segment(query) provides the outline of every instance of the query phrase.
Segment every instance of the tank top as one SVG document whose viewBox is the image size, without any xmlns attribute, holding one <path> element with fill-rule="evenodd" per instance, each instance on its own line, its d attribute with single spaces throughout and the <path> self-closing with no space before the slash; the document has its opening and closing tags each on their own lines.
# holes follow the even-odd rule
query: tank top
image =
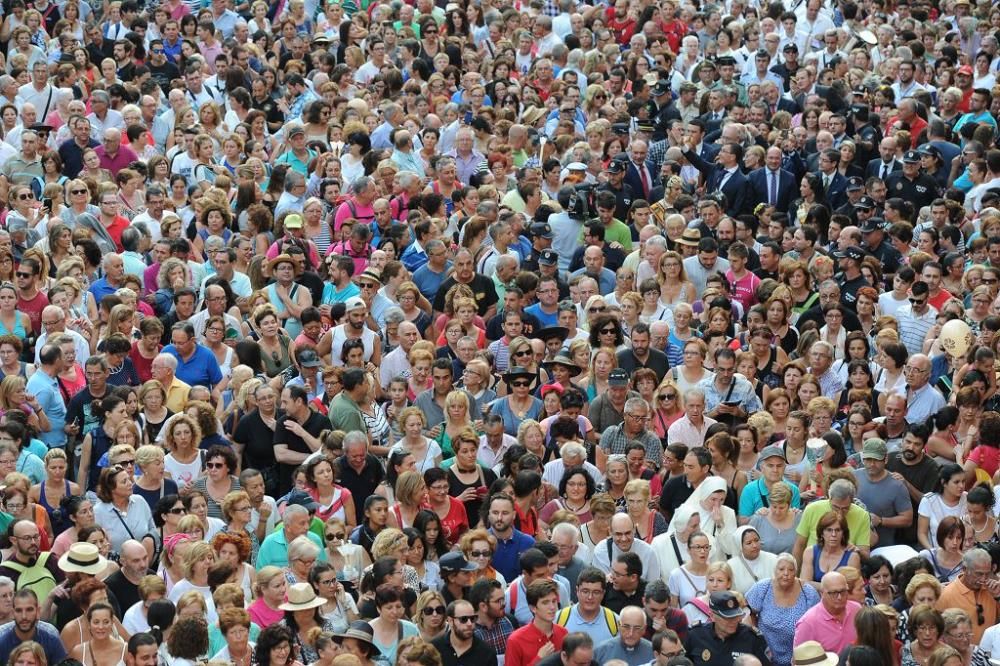
<svg viewBox="0 0 1000 666">
<path fill-rule="evenodd" d="M 97 663 L 93 653 L 90 641 L 87 641 L 85 650 L 84 651 L 84 657 L 82 662 L 84 666 L 91 666 L 89 665 L 97 666 Z M 123 644 L 122 653 L 118 662 L 113 666 L 125 666 L 125 654 L 126 646 Z M 88 656 L 89 654 L 90 661 L 88 665 Z"/>
<path fill-rule="evenodd" d="M 267 291 L 270 303 L 273 305 L 286 332 L 292 339 L 296 338 L 302 331 L 302 326 L 299 320 L 290 316 L 285 306 L 277 294 L 275 282 L 267 286 Z M 300 285 L 294 282 L 289 294 L 289 298 L 294 300 Z"/>
<path fill-rule="evenodd" d="M 88 486 L 86 490 L 95 490 L 100 471 L 99 461 L 109 450 L 112 444 L 110 439 L 102 426 L 98 426 L 90 432 L 92 443 L 92 447 L 88 473 Z"/>
<path fill-rule="evenodd" d="M 48 504 L 45 491 L 45 485 L 43 481 L 40 488 L 40 496 L 38 504 L 43 507 L 49 516 L 54 534 L 59 534 L 73 525 L 58 506 L 54 508 Z M 67 479 L 65 482 L 65 496 L 71 495 L 70 483 Z"/>
<path fill-rule="evenodd" d="M 820 562 L 821 546 L 817 544 L 813 546 L 813 572 L 814 580 L 821 580 L 823 576 L 827 573 L 820 569 Z M 845 550 L 838 564 L 830 570 L 835 570 L 846 565 L 852 552 Z"/>
<path fill-rule="evenodd" d="M 19 370 L 17 376 L 26 378 L 26 367 L 27 363 L 24 361 L 19 361 Z M 6 377 L 6 374 L 0 369 L 0 380 Z"/>
<path fill-rule="evenodd" d="M 9 330 L 4 323 L 0 320 L 0 335 L 13 335 L 23 340 L 27 337 L 21 318 L 21 310 L 15 310 L 15 324 L 13 330 Z"/>
</svg>

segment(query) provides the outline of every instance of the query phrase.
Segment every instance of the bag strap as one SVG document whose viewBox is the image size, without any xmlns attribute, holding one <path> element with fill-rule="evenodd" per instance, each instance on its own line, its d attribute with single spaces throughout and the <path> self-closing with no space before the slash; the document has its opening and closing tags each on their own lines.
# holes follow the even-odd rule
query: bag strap
<svg viewBox="0 0 1000 666">
<path fill-rule="evenodd" d="M 671 543 L 673 548 L 678 564 L 682 566 L 684 564 L 684 560 L 680 552 L 679 545 L 676 538 L 676 533 L 670 535 Z"/>
<path fill-rule="evenodd" d="M 112 505 L 112 510 L 126 530 L 132 540 L 136 540 L 134 535 L 123 518 L 120 512 Z"/>
</svg>

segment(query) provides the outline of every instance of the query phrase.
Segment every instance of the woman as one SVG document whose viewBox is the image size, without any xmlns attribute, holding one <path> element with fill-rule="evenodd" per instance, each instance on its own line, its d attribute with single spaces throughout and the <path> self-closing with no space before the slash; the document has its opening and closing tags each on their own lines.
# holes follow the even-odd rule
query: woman
<svg viewBox="0 0 1000 666">
<path fill-rule="evenodd" d="M 51 522 L 53 534 L 58 535 L 73 526 L 68 517 L 60 510 L 62 500 L 67 497 L 80 495 L 81 491 L 78 485 L 66 479 L 67 459 L 65 451 L 61 449 L 56 448 L 50 450 L 44 457 L 46 476 L 44 483 L 33 485 L 29 494 L 29 500 L 42 506 L 46 511 Z"/>
<path fill-rule="evenodd" d="M 91 639 L 74 647 L 70 654 L 75 659 L 84 663 L 99 664 L 124 664 L 126 649 L 126 642 L 115 636 L 115 618 L 113 609 L 108 603 L 99 602 L 89 606 L 86 615 Z"/>
<path fill-rule="evenodd" d="M 479 525 L 482 502 L 488 493 L 488 489 L 498 478 L 493 471 L 477 463 L 477 455 L 480 445 L 480 437 L 470 425 L 456 435 L 454 442 L 455 452 L 454 463 L 448 468 L 449 494 L 464 503 L 471 528 Z M 465 401 L 467 406 L 467 399 L 463 397 L 459 402 Z"/>
<path fill-rule="evenodd" d="M 208 516 L 208 501 L 204 492 L 192 489 L 182 495 L 182 500 L 188 515 L 184 517 L 179 525 L 185 532 L 197 537 L 199 531 L 201 534 L 200 538 L 210 541 L 213 536 L 225 527 L 225 523 L 219 518 Z"/>
<path fill-rule="evenodd" d="M 603 492 L 613 500 L 617 509 L 623 509 L 627 507 L 625 496 L 625 488 L 629 480 L 628 462 L 626 456 L 622 454 L 610 454 L 606 460 L 605 481 L 603 485 Z"/>
<path fill-rule="evenodd" d="M 789 320 L 791 313 L 789 304 L 783 299 L 773 296 L 765 303 L 766 311 L 766 325 L 772 332 L 774 339 L 786 354 L 792 354 L 796 349 L 799 339 L 799 335 L 795 328 L 791 326 Z"/>
<path fill-rule="evenodd" d="M 845 566 L 860 568 L 860 556 L 856 551 L 848 547 L 848 527 L 845 517 L 834 511 L 829 511 L 821 517 L 816 526 L 817 543 L 803 552 L 802 566 L 800 572 L 800 577 L 803 581 L 818 584 L 825 574 Z"/>
<path fill-rule="evenodd" d="M 472 573 L 473 580 L 484 578 L 491 580 L 496 580 L 505 586 L 507 581 L 502 574 L 495 569 L 492 563 L 492 559 L 497 547 L 497 539 L 490 533 L 481 527 L 465 533 L 459 543 L 460 550 L 467 560 L 478 565 L 479 569 Z"/>
<path fill-rule="evenodd" d="M 403 618 L 405 613 L 403 592 L 400 588 L 385 583 L 375 590 L 375 605 L 379 615 L 368 623 L 373 631 L 372 643 L 390 663 L 395 663 L 396 648 L 402 638 L 419 635 L 419 630 L 415 624 Z"/>
<path fill-rule="evenodd" d="M 193 489 L 205 494 L 208 506 L 208 515 L 214 518 L 223 518 L 222 503 L 225 497 L 229 494 L 240 489 L 240 483 L 234 473 L 237 469 L 237 460 L 234 451 L 228 446 L 216 444 L 210 447 L 204 455 L 204 465 L 208 475 L 198 478 L 192 486 Z"/>
<path fill-rule="evenodd" d="M 670 375 L 683 395 L 691 389 L 696 387 L 700 382 L 714 378 L 714 373 L 706 369 L 704 364 L 708 351 L 707 345 L 701 339 L 695 338 L 683 343 L 683 366 L 672 368 Z"/>
<path fill-rule="evenodd" d="M 206 322 L 203 345 L 209 349 L 214 355 L 224 378 L 231 378 L 235 355 L 233 347 L 225 343 L 226 327 L 226 320 L 221 316 L 211 316 Z"/>
<path fill-rule="evenodd" d="M 333 631 L 333 626 L 324 620 L 319 609 L 327 602 L 320 597 L 309 583 L 297 583 L 288 587 L 288 594 L 287 601 L 279 606 L 284 612 L 283 624 L 290 630 L 295 654 L 299 657 L 303 663 L 312 663 L 318 659 L 318 654 L 310 643 L 309 638 L 310 632 L 317 628 L 326 631 Z"/>
<path fill-rule="evenodd" d="M 610 521 L 617 509 L 615 502 L 607 493 L 597 493 L 590 499 L 590 511 L 593 516 L 592 520 L 582 524 L 580 529 L 582 542 L 592 551 L 595 545 L 610 536 Z"/>
<path fill-rule="evenodd" d="M 901 656 L 901 666 L 927 666 L 930 661 L 930 657 L 933 652 L 943 645 L 941 638 L 944 631 L 944 622 L 940 612 L 929 605 L 920 604 L 910 609 L 907 624 L 911 639 L 904 644 Z"/>
<path fill-rule="evenodd" d="M 998 534 L 998 522 L 993 513 L 995 502 L 995 495 L 985 484 L 976 486 L 968 492 L 966 506 L 966 514 L 961 518 L 966 527 L 966 544 L 984 544 L 997 542 L 1000 538 Z"/>
<path fill-rule="evenodd" d="M 731 545 L 721 541 L 723 535 L 733 533 L 737 526 L 735 512 L 729 507 L 724 505 L 727 493 L 727 483 L 721 478 L 716 476 L 706 477 L 684 504 L 700 515 L 700 529 L 711 537 L 720 551 L 728 556 L 728 550 Z"/>
<path fill-rule="evenodd" d="M 184 578 L 175 584 L 167 597 L 175 603 L 188 591 L 193 590 L 203 595 L 207 609 L 207 618 L 210 623 L 215 624 L 218 618 L 208 581 L 209 570 L 215 562 L 216 557 L 215 552 L 210 544 L 203 542 L 195 542 L 185 552 L 182 563 Z"/>
<path fill-rule="evenodd" d="M 671 571 L 667 583 L 670 593 L 672 607 L 679 608 L 706 592 L 711 543 L 707 534 L 697 530 L 690 533 L 685 543 L 690 559 Z"/>
<path fill-rule="evenodd" d="M 576 515 L 581 525 L 590 521 L 593 517 L 591 510 L 590 501 L 596 492 L 596 486 L 590 474 L 585 471 L 583 467 L 570 467 L 565 470 L 558 487 L 559 496 L 543 506 L 539 513 L 539 524 L 544 529 L 548 527 L 554 513 L 558 511 L 568 511 Z"/>
<path fill-rule="evenodd" d="M 685 414 L 681 400 L 680 391 L 670 378 L 665 378 L 655 392 L 654 405 L 651 419 L 655 433 L 665 446 L 667 442 L 667 433 L 671 425 Z M 654 492 L 658 493 L 658 488 L 653 488 Z"/>
<path fill-rule="evenodd" d="M 949 515 L 944 517 L 937 526 L 936 533 L 936 540 L 937 546 L 933 549 L 924 549 L 918 554 L 934 566 L 934 575 L 944 584 L 954 580 L 965 571 L 963 559 L 966 535 L 966 524 L 958 517 Z"/>
<path fill-rule="evenodd" d="M 835 360 L 844 358 L 844 349 L 846 345 L 846 338 L 847 332 L 843 325 L 844 315 L 843 307 L 838 303 L 830 303 L 823 307 L 824 324 L 820 329 L 820 340 L 827 342 L 833 347 Z"/>
<path fill-rule="evenodd" d="M 279 567 L 273 566 L 266 566 L 257 571 L 257 584 L 255 590 L 255 600 L 247 609 L 256 625 L 266 627 L 279 623 L 283 618 L 283 611 L 279 608 L 284 601 L 287 583 L 283 570 Z"/>
<path fill-rule="evenodd" d="M 713 614 L 709 605 L 711 595 L 716 592 L 725 592 L 732 589 L 732 572 L 728 564 L 724 562 L 714 562 L 707 565 L 706 582 L 704 592 L 691 599 L 688 603 L 684 604 L 681 609 L 687 617 L 689 627 L 713 622 Z"/>
<path fill-rule="evenodd" d="M 613 348 L 601 347 L 593 351 L 585 377 L 578 381 L 578 386 L 585 391 L 588 400 L 593 400 L 599 395 L 606 393 L 609 387 L 608 382 L 610 373 L 618 364 L 616 354 Z"/>
<path fill-rule="evenodd" d="M 281 332 L 281 322 L 272 302 L 257 307 L 252 318 L 255 329 L 259 335 L 258 343 L 261 348 L 266 373 L 269 378 L 275 377 L 291 365 L 295 350 L 295 344 L 289 331 Z M 283 265 L 291 265 L 288 259 Z M 305 288 L 302 292 L 309 292 Z"/>
<path fill-rule="evenodd" d="M 456 454 L 452 441 L 468 428 L 474 427 L 470 412 L 471 408 L 468 396 L 464 391 L 453 390 L 445 397 L 445 421 L 438 425 L 440 432 L 436 439 L 441 449 L 444 458 L 451 458 Z"/>
<path fill-rule="evenodd" d="M 252 516 L 252 504 L 249 496 L 244 490 L 236 490 L 227 494 L 221 502 L 221 517 L 227 523 L 221 532 L 234 536 L 246 538 L 249 547 L 247 556 L 242 559 L 254 565 L 259 547 L 259 543 L 256 530 L 248 529 Z M 247 591 L 249 599 L 253 590 L 252 585 Z"/>
<path fill-rule="evenodd" d="M 759 581 L 772 578 L 777 564 L 778 559 L 776 555 L 762 549 L 762 540 L 756 529 L 751 525 L 743 525 L 736 530 L 733 536 L 731 550 L 736 553 L 730 558 L 729 563 L 733 576 L 731 589 L 744 594 L 755 584 Z"/>
<path fill-rule="evenodd" d="M 436 590 L 427 590 L 419 596 L 415 605 L 413 620 L 418 629 L 420 639 L 428 643 L 444 634 L 447 627 L 446 616 L 446 604 L 443 596 Z"/>
<path fill-rule="evenodd" d="M 759 512 L 751 516 L 749 525 L 755 528 L 761 538 L 763 550 L 772 554 L 788 553 L 792 551 L 796 537 L 796 530 L 801 517 L 801 512 L 792 510 L 793 491 L 790 485 L 786 483 L 778 483 L 771 488 L 768 495 L 769 507 L 763 514 Z"/>
<path fill-rule="evenodd" d="M 727 433 L 718 433 L 709 439 L 706 445 L 712 455 L 712 469 L 714 474 L 724 479 L 727 485 L 735 491 L 737 496 L 741 493 L 748 481 L 746 473 L 738 469 L 736 463 L 739 456 L 739 446 Z"/>
<path fill-rule="evenodd" d="M 325 539 L 327 560 L 338 571 L 338 579 L 356 584 L 363 570 L 371 564 L 370 556 L 364 548 L 347 540 L 348 534 L 344 521 L 336 517 L 328 520 L 325 525 L 324 535 Z"/>
<path fill-rule="evenodd" d="M 972 628 L 972 620 L 970 616 L 965 610 L 958 608 L 950 608 L 942 611 L 942 617 L 944 628 L 941 638 L 942 643 L 956 650 L 961 658 L 963 666 L 987 666 L 990 660 L 990 655 L 980 646 L 972 644 L 973 633 Z"/>
<path fill-rule="evenodd" d="M 242 590 L 244 603 L 251 601 L 256 581 L 256 572 L 249 560 L 252 554 L 250 541 L 246 534 L 221 532 L 213 536 L 211 544 L 216 554 L 217 561 L 231 566 L 233 574 L 225 582 L 234 584 Z"/>
<path fill-rule="evenodd" d="M 511 436 L 516 436 L 520 423 L 526 419 L 538 420 L 543 408 L 543 402 L 530 393 L 533 381 L 537 381 L 538 377 L 536 373 L 525 367 L 514 366 L 504 376 L 504 380 L 511 391 L 508 395 L 489 403 L 490 412 L 501 416 L 504 422 L 504 431 Z"/>
<path fill-rule="evenodd" d="M 295 637 L 290 629 L 286 625 L 275 623 L 264 628 L 258 637 L 254 652 L 254 663 L 258 666 L 303 666 L 301 662 L 297 660 L 293 647 Z"/>
<path fill-rule="evenodd" d="M 426 437 L 423 433 L 427 426 L 426 416 L 423 411 L 416 407 L 407 407 L 399 413 L 398 420 L 401 425 L 404 434 L 403 438 L 390 449 L 390 455 L 396 452 L 404 451 L 410 453 L 414 460 L 414 469 L 422 473 L 439 465 L 442 460 L 442 451 L 437 442 Z"/>
<path fill-rule="evenodd" d="M 166 447 L 170 452 L 166 457 L 164 462 L 166 471 L 175 482 L 182 493 L 193 488 L 193 484 L 202 474 L 202 460 L 200 452 L 197 448 L 197 444 L 201 439 L 200 428 L 192 418 L 185 414 L 179 414 L 170 420 L 165 429 L 164 440 Z"/>
<path fill-rule="evenodd" d="M 212 657 L 212 661 L 220 661 L 238 666 L 250 666 L 252 661 L 254 644 L 249 641 L 252 625 L 249 614 L 243 608 L 233 607 L 220 611 L 218 629 L 227 644 Z"/>
<path fill-rule="evenodd" d="M 30 640 L 22 642 L 12 649 L 10 653 L 8 662 L 9 666 L 48 666 L 48 662 L 44 648 L 38 643 Z"/>
<path fill-rule="evenodd" d="M 746 600 L 751 612 L 750 621 L 764 636 L 771 650 L 774 664 L 792 664 L 792 648 L 796 621 L 809 609 L 820 602 L 819 594 L 813 586 L 803 584 L 796 576 L 797 563 L 791 553 L 785 552 L 777 556 L 773 577 L 756 582 L 746 593 Z"/>
<path fill-rule="evenodd" d="M 316 593 L 324 600 L 324 604 L 318 608 L 325 626 L 330 626 L 334 632 L 342 632 L 358 617 L 358 610 L 352 596 L 346 592 L 344 584 L 339 580 L 337 572 L 333 566 L 326 562 L 317 562 L 312 568 L 309 575 L 310 581 Z"/>
<path fill-rule="evenodd" d="M 649 481 L 644 479 L 632 479 L 626 484 L 624 491 L 627 513 L 632 519 L 635 526 L 635 534 L 637 538 L 647 543 L 652 543 L 654 537 L 666 532 L 668 527 L 667 522 L 661 513 L 650 509 L 650 502 L 651 494 Z"/>
<path fill-rule="evenodd" d="M 667 251 L 660 258 L 656 277 L 660 288 L 660 303 L 669 310 L 673 311 L 675 306 L 680 303 L 693 304 L 697 298 L 697 293 L 694 285 L 686 276 L 681 257 L 677 252 Z"/>
<path fill-rule="evenodd" d="M 932 550 L 938 546 L 936 539 L 938 525 L 947 516 L 961 517 L 966 511 L 965 472 L 962 467 L 955 463 L 948 463 L 940 466 L 937 486 L 935 492 L 926 494 L 921 500 L 918 507 L 917 536 L 920 545 L 927 550 Z"/>
<path fill-rule="evenodd" d="M 284 574 L 289 585 L 308 581 L 309 571 L 320 555 L 321 548 L 304 535 L 295 538 L 287 547 L 287 556 L 288 564 Z"/>
<path fill-rule="evenodd" d="M 464 532 L 468 530 L 470 526 L 464 503 L 456 498 L 449 496 L 450 484 L 447 471 L 436 467 L 427 470 L 423 473 L 424 481 L 428 489 L 427 498 L 427 506 L 440 518 L 442 531 L 447 542 L 452 546 L 456 544 Z"/>
<path fill-rule="evenodd" d="M 397 480 L 394 494 L 396 501 L 390 508 L 387 520 L 387 525 L 401 529 L 411 526 L 416 516 L 421 511 L 421 506 L 426 496 L 427 489 L 420 472 L 413 470 L 401 473 Z"/>
<path fill-rule="evenodd" d="M 0 335 L 12 335 L 22 340 L 27 338 L 32 326 L 28 315 L 17 309 L 18 298 L 17 291 L 12 283 L 1 283 L 0 288 Z"/>
<path fill-rule="evenodd" d="M 72 544 L 78 542 L 79 531 L 94 525 L 95 521 L 93 506 L 89 499 L 81 495 L 70 495 L 62 498 L 59 504 L 60 512 L 65 516 L 69 526 L 56 537 L 51 549 L 54 556 L 62 556 Z"/>
<path fill-rule="evenodd" d="M 436 589 L 441 585 L 440 570 L 438 564 L 430 559 L 430 547 L 424 535 L 413 527 L 402 529 L 407 541 L 408 550 L 402 552 L 405 566 L 412 567 L 418 580 L 419 587 L 424 587 L 428 589 Z"/>
<path fill-rule="evenodd" d="M 332 462 L 324 456 L 319 456 L 309 461 L 306 465 L 307 493 L 320 505 L 316 512 L 316 517 L 324 521 L 332 517 L 338 517 L 344 520 L 349 529 L 353 529 L 357 524 L 355 513 L 355 503 L 349 490 L 337 485 L 336 473 Z"/>
<path fill-rule="evenodd" d="M 96 488 L 99 501 L 94 508 L 96 522 L 104 527 L 112 550 L 119 552 L 123 543 L 128 540 L 140 541 L 152 554 L 155 542 L 156 529 L 149 506 L 141 497 L 133 494 L 133 482 L 127 467 L 113 466 L 102 469 Z"/>
</svg>

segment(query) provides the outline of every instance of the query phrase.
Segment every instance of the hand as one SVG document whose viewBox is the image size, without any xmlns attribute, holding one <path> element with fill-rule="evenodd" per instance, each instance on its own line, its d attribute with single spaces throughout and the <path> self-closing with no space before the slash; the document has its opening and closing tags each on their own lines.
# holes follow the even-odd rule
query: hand
<svg viewBox="0 0 1000 666">
<path fill-rule="evenodd" d="M 715 507 L 712 511 L 712 519 L 716 524 L 720 526 L 724 523 L 723 515 L 721 507 Z"/>
<path fill-rule="evenodd" d="M 542 658 L 549 656 L 555 652 L 555 647 L 551 641 L 547 641 L 538 651 L 538 656 Z"/>
<path fill-rule="evenodd" d="M 69 590 L 66 581 L 53 588 L 51 595 L 57 598 L 64 599 L 69 597 Z"/>
<path fill-rule="evenodd" d="M 902 483 L 905 483 L 906 481 L 902 474 L 901 474 L 897 472 L 892 472 L 891 471 L 890 476 L 896 480 Z"/>
<path fill-rule="evenodd" d="M 755 515 L 763 516 L 767 516 L 770 512 L 770 508 L 768 507 L 762 507 L 755 512 Z"/>
<path fill-rule="evenodd" d="M 624 250 L 624 249 L 620 242 L 614 241 L 609 244 L 609 248 L 620 250 Z"/>
<path fill-rule="evenodd" d="M 467 502 L 475 500 L 478 496 L 475 487 L 471 487 L 464 490 L 456 499 L 457 499 L 463 502 Z"/>
<path fill-rule="evenodd" d="M 270 517 L 272 510 L 271 505 L 266 502 L 261 502 L 261 506 L 257 509 L 261 519 L 265 520 Z"/>
<path fill-rule="evenodd" d="M 370 361 L 365 364 L 365 368 L 366 372 L 374 374 L 378 371 L 378 368 Z"/>
<path fill-rule="evenodd" d="M 652 625 L 654 633 L 659 631 L 665 627 L 666 623 L 665 618 L 657 617 L 652 620 Z"/>
<path fill-rule="evenodd" d="M 440 424 L 439 424 L 427 431 L 427 436 L 433 439 L 437 438 L 442 432 L 442 428 Z"/>
<path fill-rule="evenodd" d="M 296 421 L 294 419 L 288 418 L 284 423 L 286 429 L 297 436 L 302 437 L 305 433 L 304 428 Z"/>
</svg>

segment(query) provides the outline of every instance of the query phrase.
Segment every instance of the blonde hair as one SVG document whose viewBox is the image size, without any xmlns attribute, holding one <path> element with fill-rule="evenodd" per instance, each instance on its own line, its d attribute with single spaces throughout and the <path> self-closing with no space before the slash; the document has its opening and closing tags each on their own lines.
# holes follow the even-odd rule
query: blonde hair
<svg viewBox="0 0 1000 666">
<path fill-rule="evenodd" d="M 186 578 L 190 578 L 195 565 L 207 556 L 210 555 L 214 557 L 215 553 L 210 544 L 203 541 L 199 541 L 193 543 L 186 551 L 182 560 L 182 570 Z"/>
<path fill-rule="evenodd" d="M 378 533 L 373 542 L 371 552 L 373 560 L 385 557 L 392 556 L 393 552 L 401 546 L 408 544 L 406 535 L 400 529 L 392 528 L 386 528 Z"/>
</svg>

